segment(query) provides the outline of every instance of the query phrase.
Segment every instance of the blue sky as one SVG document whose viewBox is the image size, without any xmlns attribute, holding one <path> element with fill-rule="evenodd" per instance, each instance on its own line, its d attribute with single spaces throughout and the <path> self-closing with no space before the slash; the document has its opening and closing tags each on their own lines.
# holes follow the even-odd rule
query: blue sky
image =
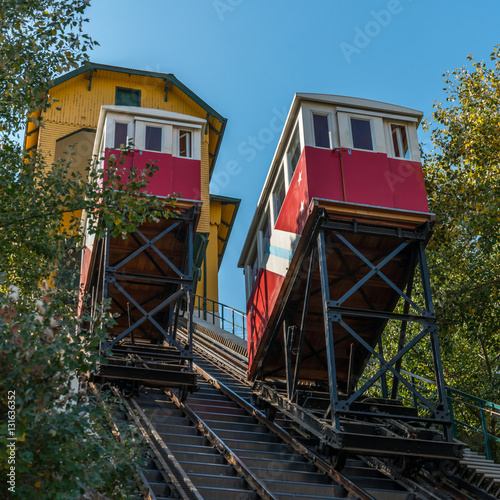
<svg viewBox="0 0 500 500">
<path fill-rule="evenodd" d="M 237 268 L 238 258 L 279 137 L 278 126 L 282 125 L 295 92 L 317 92 L 374 99 L 417 109 L 429 116 L 435 100 L 444 101 L 442 73 L 467 63 L 466 56 L 470 53 L 477 59 L 488 59 L 493 47 L 500 42 L 500 2 L 493 0 L 474 2 L 462 0 L 311 0 L 307 2 L 295 0 L 125 0 L 94 0 L 87 12 L 90 21 L 86 29 L 100 44 L 90 56 L 94 62 L 173 74 L 227 119 L 228 123 L 211 186 L 214 193 L 243 199 L 220 273 L 220 301 L 241 309 L 245 308 L 243 272 Z M 237 166 L 228 176 L 226 166 L 236 160 Z M 420 132 L 420 140 L 426 143 L 427 137 Z"/>
</svg>

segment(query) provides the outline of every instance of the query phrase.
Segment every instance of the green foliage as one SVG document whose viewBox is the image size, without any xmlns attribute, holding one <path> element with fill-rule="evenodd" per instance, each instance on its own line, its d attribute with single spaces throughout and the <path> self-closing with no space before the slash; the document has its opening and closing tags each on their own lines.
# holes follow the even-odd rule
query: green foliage
<svg viewBox="0 0 500 500">
<path fill-rule="evenodd" d="M 432 119 L 424 127 L 432 129 L 433 150 L 423 156 L 431 211 L 437 214 L 436 230 L 429 246 L 429 265 L 433 288 L 447 384 L 495 403 L 500 400 L 500 278 L 500 45 L 492 52 L 490 62 L 477 62 L 469 55 L 470 65 L 445 74 L 446 103 L 435 103 Z M 491 428 L 496 426 L 493 418 Z"/>
<path fill-rule="evenodd" d="M 83 240 L 83 228 L 79 218 L 83 210 L 90 231 L 101 237 L 108 231 L 124 237 L 145 221 L 167 216 L 173 203 L 146 194 L 148 184 L 157 169 L 154 165 L 140 171 L 124 169 L 125 150 L 103 173 L 98 162 L 90 166 L 84 176 L 73 173 L 70 162 L 47 164 L 40 153 L 25 153 L 14 138 L 31 118 L 43 127 L 43 112 L 51 103 L 47 91 L 53 78 L 60 72 L 84 64 L 86 52 L 95 44 L 83 33 L 85 0 L 3 0 L 0 4 L 0 385 L 0 450 L 1 498 L 5 497 L 10 456 L 5 445 L 11 431 L 15 433 L 15 492 L 12 497 L 27 499 L 76 499 L 92 492 L 102 493 L 112 498 L 129 498 L 140 447 L 130 429 L 123 428 L 121 443 L 116 440 L 106 422 L 106 404 L 95 400 L 81 383 L 96 366 L 99 342 L 106 337 L 106 329 L 114 323 L 105 308 L 92 318 L 78 315 L 79 290 L 77 277 Z M 8 410 L 15 413 L 13 430 Z"/>
<path fill-rule="evenodd" d="M 16 480 L 15 497 L 26 499 L 75 499 L 91 489 L 103 492 L 115 498 L 127 498 L 130 492 L 130 482 L 135 471 L 134 462 L 142 449 L 132 433 L 126 430 L 122 443 L 114 439 L 106 422 L 106 410 L 76 384 L 76 374 L 84 374 L 94 367 L 97 360 L 98 342 L 105 337 L 107 326 L 114 321 L 104 313 L 98 323 L 85 316 L 76 318 L 74 307 L 75 299 L 67 288 L 56 289 L 32 303 L 24 300 L 15 287 L 11 287 L 10 295 L 0 298 L 1 319 L 0 324 L 0 391 L 3 395 L 0 407 L 2 416 L 8 416 L 7 395 L 13 395 L 15 423 L 12 429 L 3 418 L 0 433 L 5 437 L 15 436 L 15 456 L 9 454 L 5 445 L 0 448 L 1 472 L 5 479 L 8 466 L 15 465 Z M 2 488 L 8 486 L 3 479 Z M 89 321 L 90 327 L 83 326 Z"/>
<path fill-rule="evenodd" d="M 24 126 L 26 118 L 33 111 L 44 110 L 51 104 L 47 91 L 53 78 L 60 73 L 78 67 L 95 44 L 83 31 L 84 24 L 86 20 L 83 16 L 86 7 L 90 4 L 90 0 L 3 0 L 0 4 L 0 103 L 1 111 L 0 130 L 9 133 L 15 132 Z"/>
</svg>

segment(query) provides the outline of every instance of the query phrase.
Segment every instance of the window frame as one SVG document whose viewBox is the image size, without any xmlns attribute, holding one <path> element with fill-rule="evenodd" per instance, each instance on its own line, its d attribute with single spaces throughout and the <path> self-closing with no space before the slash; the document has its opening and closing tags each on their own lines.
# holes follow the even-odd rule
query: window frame
<svg viewBox="0 0 500 500">
<path fill-rule="evenodd" d="M 389 136 L 390 148 L 393 157 L 402 160 L 411 160 L 411 156 L 410 137 L 409 130 L 407 125 L 403 123 L 393 122 L 389 122 L 388 125 Z M 405 130 L 407 142 L 407 156 L 398 156 L 395 150 L 392 129 L 393 126 L 400 128 L 404 128 Z M 403 141 L 400 132 L 396 136 L 396 137 L 400 151 L 404 150 L 403 149 Z"/>
<path fill-rule="evenodd" d="M 315 148 L 325 149 L 329 149 L 329 150 L 333 149 L 333 136 L 332 117 L 331 113 L 320 111 L 311 110 L 311 117 L 312 139 Z M 321 146 L 316 145 L 316 137 L 314 119 L 315 116 L 321 116 L 326 117 L 327 121 L 328 137 L 329 143 L 329 147 Z"/>
<path fill-rule="evenodd" d="M 276 225 L 277 221 L 285 200 L 287 192 L 284 172 L 282 168 L 279 168 L 276 176 L 276 180 L 273 186 L 272 193 L 273 222 L 273 225 Z M 277 204 L 278 196 L 283 190 L 283 195 L 279 209 L 278 210 Z"/>
<path fill-rule="evenodd" d="M 129 127 L 130 123 L 129 121 L 121 120 L 115 120 L 117 119 L 113 120 L 113 142 L 112 140 L 113 148 L 111 149 L 120 149 L 120 145 L 116 146 L 116 128 L 118 124 L 127 126 L 126 136 L 126 139 L 124 145 L 125 149 L 128 145 L 130 137 L 131 139 L 129 132 Z"/>
<path fill-rule="evenodd" d="M 142 93 L 140 89 L 137 89 L 128 87 L 124 87 L 116 86 L 115 89 L 115 105 L 122 106 L 141 107 L 142 97 Z M 118 96 L 120 92 L 125 93 L 129 95 L 133 95 L 134 94 L 137 96 L 138 100 L 138 104 L 120 104 L 116 101 L 118 101 Z"/>
<path fill-rule="evenodd" d="M 195 131 L 189 127 L 176 127 L 175 132 L 175 136 L 176 146 L 174 156 L 181 158 L 185 158 L 192 159 L 194 158 L 194 151 L 193 144 L 195 135 Z M 190 154 L 185 156 L 180 154 L 180 146 L 181 132 L 189 132 L 190 138 L 190 144 L 189 148 L 190 150 Z"/>
<path fill-rule="evenodd" d="M 348 122 L 350 134 L 352 149 L 363 151 L 376 152 L 376 145 L 374 133 L 374 125 L 373 120 L 371 117 L 348 114 Z M 367 149 L 356 147 L 354 144 L 354 137 L 352 125 L 353 118 L 355 120 L 368 122 L 370 126 L 370 134 L 372 146 L 372 149 Z"/>
<path fill-rule="evenodd" d="M 300 156 L 303 149 L 299 124 L 297 119 L 297 121 L 290 136 L 290 139 L 287 145 L 286 151 L 286 155 L 287 167 L 289 172 L 289 176 L 290 182 L 295 172 L 297 167 L 300 160 Z M 298 148 L 299 154 L 295 165 L 292 169 L 291 155 L 292 157 L 291 150 L 292 146 L 295 138 L 296 135 L 298 139 Z"/>
<path fill-rule="evenodd" d="M 149 151 L 153 152 L 164 153 L 165 152 L 165 148 L 164 144 L 165 140 L 164 133 L 165 135 L 165 127 L 161 125 L 157 125 L 153 123 L 149 124 L 146 123 L 144 126 L 144 151 Z M 149 149 L 146 147 L 147 139 L 147 132 L 148 128 L 153 129 L 159 129 L 160 131 L 160 148 L 159 150 L 155 149 Z"/>
</svg>

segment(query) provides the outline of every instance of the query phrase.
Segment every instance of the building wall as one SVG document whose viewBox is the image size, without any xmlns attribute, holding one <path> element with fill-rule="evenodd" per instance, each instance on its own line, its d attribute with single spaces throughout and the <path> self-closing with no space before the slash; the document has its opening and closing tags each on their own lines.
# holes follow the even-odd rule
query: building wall
<svg viewBox="0 0 500 500">
<path fill-rule="evenodd" d="M 169 86 L 167 103 L 165 100 L 165 80 L 160 78 L 127 74 L 101 70 L 96 70 L 93 75 L 89 92 L 89 71 L 81 74 L 54 87 L 49 91 L 55 103 L 44 114 L 45 127 L 40 128 L 38 136 L 38 149 L 43 152 L 48 162 L 55 161 L 56 140 L 83 128 L 96 129 L 101 106 L 115 104 L 116 87 L 134 88 L 141 91 L 141 107 L 166 110 L 206 119 L 206 111 L 174 85 Z M 210 228 L 209 195 L 210 157 L 215 151 L 216 134 L 207 127 L 202 133 L 201 192 L 199 197 L 203 203 L 202 211 L 198 228 L 199 232 L 209 232 Z M 209 122 L 218 121 L 212 117 Z M 221 128 L 219 123 L 215 128 Z"/>
</svg>

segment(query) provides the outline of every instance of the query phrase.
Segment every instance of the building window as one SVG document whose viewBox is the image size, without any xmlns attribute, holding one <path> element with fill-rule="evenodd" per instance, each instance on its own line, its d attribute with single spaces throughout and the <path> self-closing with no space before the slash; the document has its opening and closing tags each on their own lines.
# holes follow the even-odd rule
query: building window
<svg viewBox="0 0 500 500">
<path fill-rule="evenodd" d="M 257 259 L 257 254 L 255 250 L 255 248 L 250 259 L 250 293 L 255 283 L 256 282 L 259 269 Z"/>
<path fill-rule="evenodd" d="M 178 149 L 180 157 L 185 157 L 192 158 L 192 132 L 184 130 L 179 130 L 179 140 Z"/>
<path fill-rule="evenodd" d="M 292 177 L 298 163 L 300 156 L 301 151 L 300 144 L 299 128 L 297 126 L 291 140 L 290 145 L 288 151 L 288 161 L 291 174 L 290 177 Z"/>
<path fill-rule="evenodd" d="M 136 89 L 119 87 L 116 87 L 115 98 L 115 105 L 132 106 L 141 107 L 141 91 Z"/>
<path fill-rule="evenodd" d="M 402 125 L 391 124 L 391 133 L 394 155 L 395 157 L 404 158 L 409 158 L 409 151 L 408 140 L 407 136 L 406 127 Z"/>
<path fill-rule="evenodd" d="M 331 137 L 327 115 L 313 114 L 313 118 L 314 138 L 316 147 L 327 148 L 331 148 Z"/>
<path fill-rule="evenodd" d="M 353 144 L 353 148 L 360 149 L 369 150 L 373 151 L 373 143 L 371 129 L 371 124 L 370 120 L 366 120 L 354 118 L 351 118 L 351 128 Z"/>
<path fill-rule="evenodd" d="M 269 249 L 271 232 L 271 224 L 270 219 L 269 212 L 266 211 L 264 218 L 262 222 L 261 230 L 262 234 L 262 266 L 264 261 L 266 254 L 269 253 Z"/>
<path fill-rule="evenodd" d="M 274 210 L 274 223 L 276 224 L 277 220 L 283 204 L 286 194 L 283 171 L 281 170 L 273 192 Z"/>
<path fill-rule="evenodd" d="M 155 151 L 162 152 L 162 130 L 160 127 L 146 126 L 145 129 L 145 150 Z"/>
<path fill-rule="evenodd" d="M 128 124 L 126 123 L 115 122 L 114 143 L 114 149 L 122 148 L 127 146 L 128 130 Z"/>
</svg>

